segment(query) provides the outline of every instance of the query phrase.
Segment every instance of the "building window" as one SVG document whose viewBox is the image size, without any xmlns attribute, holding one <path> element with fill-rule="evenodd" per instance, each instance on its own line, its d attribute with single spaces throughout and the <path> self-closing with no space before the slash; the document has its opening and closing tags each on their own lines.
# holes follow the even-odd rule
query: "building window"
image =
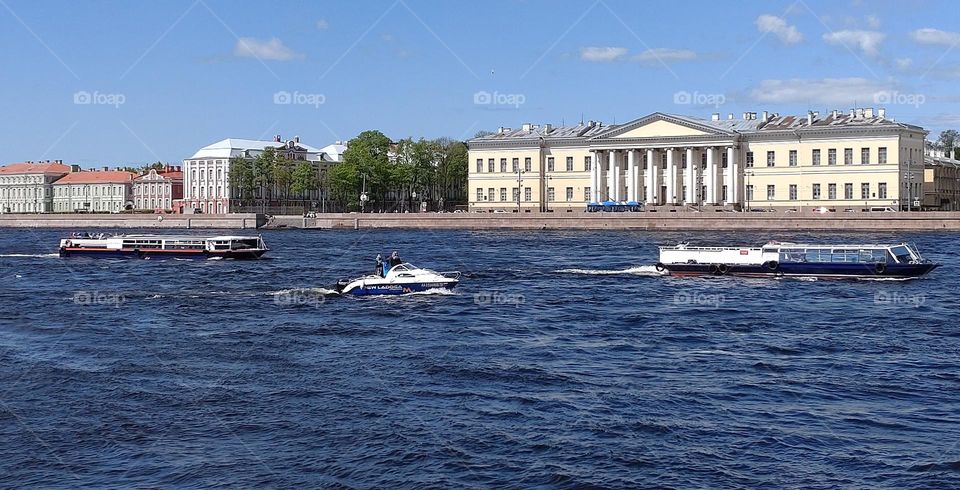
<svg viewBox="0 0 960 490">
<path fill-rule="evenodd" d="M 837 187 L 835 183 L 831 183 L 829 184 L 828 185 L 828 199 L 833 200 L 837 199 Z"/>
<path fill-rule="evenodd" d="M 565 197 L 567 202 L 573 201 L 574 191 L 573 187 L 567 187 L 565 190 Z"/>
<path fill-rule="evenodd" d="M 870 195 L 870 184 L 868 183 L 862 183 L 861 186 L 861 199 L 869 199 Z"/>
<path fill-rule="evenodd" d="M 771 201 L 775 200 L 775 185 L 767 185 L 767 201 Z"/>
<path fill-rule="evenodd" d="M 775 165 L 775 151 L 767 151 L 767 167 L 774 167 Z"/>
<path fill-rule="evenodd" d="M 501 188 L 500 191 L 500 201 L 506 202 L 507 200 L 507 189 L 505 188 Z"/>
<path fill-rule="evenodd" d="M 513 158 L 512 161 L 512 171 L 513 173 L 517 173 L 519 169 L 519 159 L 517 158 Z"/>
<path fill-rule="evenodd" d="M 507 159 L 505 158 L 501 158 L 500 161 L 500 172 L 505 173 L 507 172 Z"/>
<path fill-rule="evenodd" d="M 495 172 L 495 161 L 493 158 L 489 158 L 491 159 L 488 159 L 488 172 L 491 173 Z"/>
<path fill-rule="evenodd" d="M 868 148 L 862 148 L 861 151 L 861 164 L 869 164 L 870 162 L 870 149 Z"/>
<path fill-rule="evenodd" d="M 555 188 L 550 186 L 547 190 L 548 203 L 549 202 L 554 202 L 555 200 Z"/>
<path fill-rule="evenodd" d="M 851 183 L 845 183 L 844 186 L 844 199 L 850 200 L 853 199 L 853 184 Z"/>
<path fill-rule="evenodd" d="M 796 184 L 790 184 L 789 187 L 789 200 L 794 201 L 798 199 L 798 188 Z"/>
<path fill-rule="evenodd" d="M 661 169 L 666 169 L 667 161 L 667 156 L 666 152 L 662 152 L 661 155 Z"/>
<path fill-rule="evenodd" d="M 887 162 L 887 148 L 885 147 L 880 147 L 878 150 L 878 164 L 886 164 Z"/>
<path fill-rule="evenodd" d="M 686 170 L 687 166 L 687 157 L 686 152 L 681 152 L 681 168 Z"/>
<path fill-rule="evenodd" d="M 487 197 L 488 201 L 493 202 L 496 197 L 496 191 L 493 187 L 488 189 Z"/>
<path fill-rule="evenodd" d="M 526 187 L 525 189 L 524 187 L 524 200 L 527 201 L 531 201 L 532 199 L 532 190 L 530 187 Z"/>
<path fill-rule="evenodd" d="M 813 149 L 812 152 L 812 165 L 815 166 L 819 166 L 821 163 L 821 150 L 819 149 Z"/>
<path fill-rule="evenodd" d="M 828 165 L 836 165 L 837 163 L 837 150 L 835 149 L 829 149 L 828 152 Z"/>
<path fill-rule="evenodd" d="M 483 192 L 481 188 L 477 188 L 476 191 L 476 201 L 481 202 L 479 201 L 483 201 L 483 196 L 482 192 Z"/>
<path fill-rule="evenodd" d="M 592 191 L 591 187 L 585 187 L 584 190 L 584 201 L 587 202 L 592 202 L 592 198 L 591 191 Z"/>
<path fill-rule="evenodd" d="M 524 171 L 527 172 L 531 172 L 532 168 L 532 161 L 530 157 L 526 157 L 524 161 Z"/>
<path fill-rule="evenodd" d="M 789 156 L 788 165 L 792 167 L 798 166 L 797 165 L 797 150 L 790 150 L 789 152 Z"/>
<path fill-rule="evenodd" d="M 476 173 L 482 173 L 483 169 L 483 160 L 481 159 L 477 159 L 476 164 Z"/>
<path fill-rule="evenodd" d="M 515 202 L 519 202 L 520 199 L 519 188 L 512 188 L 512 200 Z"/>
<path fill-rule="evenodd" d="M 885 183 L 879 183 L 878 186 L 878 198 L 881 199 L 886 199 L 887 197 L 887 184 Z"/>
<path fill-rule="evenodd" d="M 592 160 L 591 156 L 585 156 L 584 159 L 584 170 L 587 171 L 591 171 L 592 169 Z"/>
<path fill-rule="evenodd" d="M 819 200 L 821 196 L 821 185 L 819 184 L 813 184 L 812 187 L 812 199 L 815 200 Z"/>
<path fill-rule="evenodd" d="M 727 155 L 728 155 L 726 151 L 722 151 L 721 154 L 721 167 L 724 168 L 728 168 L 728 159 Z"/>
<path fill-rule="evenodd" d="M 849 165 L 853 164 L 853 149 L 851 148 L 845 148 L 844 151 L 844 163 L 845 165 Z"/>
<path fill-rule="evenodd" d="M 721 189 L 721 200 L 725 202 L 728 200 L 728 187 L 724 184 Z"/>
<path fill-rule="evenodd" d="M 706 151 L 702 153 L 701 154 L 701 169 L 706 169 L 707 163 L 707 153 Z"/>
<path fill-rule="evenodd" d="M 547 160 L 547 171 L 552 173 L 555 169 L 555 162 L 554 157 L 548 157 Z"/>
<path fill-rule="evenodd" d="M 746 200 L 749 201 L 753 201 L 754 199 L 754 186 L 752 185 L 747 185 L 746 188 Z"/>
<path fill-rule="evenodd" d="M 570 172 L 574 171 L 574 161 L 573 157 L 566 157 L 566 171 Z"/>
</svg>

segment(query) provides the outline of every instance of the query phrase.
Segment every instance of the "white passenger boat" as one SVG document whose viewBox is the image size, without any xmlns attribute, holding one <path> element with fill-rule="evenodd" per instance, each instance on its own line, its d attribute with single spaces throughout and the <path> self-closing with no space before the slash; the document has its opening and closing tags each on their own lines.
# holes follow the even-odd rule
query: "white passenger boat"
<svg viewBox="0 0 960 490">
<path fill-rule="evenodd" d="M 339 294 L 362 295 L 396 295 L 427 291 L 433 289 L 453 289 L 459 282 L 460 272 L 436 272 L 431 270 L 419 268 L 409 263 L 401 263 L 389 269 L 385 276 L 375 274 L 348 280 L 342 280 L 337 283 L 334 288 Z"/>
<path fill-rule="evenodd" d="M 905 243 L 895 244 L 809 244 L 771 242 L 759 247 L 707 247 L 691 246 L 685 243 L 674 246 L 659 246 L 660 254 L 656 269 L 678 276 L 732 275 L 737 276 L 768 277 L 794 276 L 832 278 L 915 278 L 927 274 L 939 265 L 922 257 L 915 247 Z"/>
<path fill-rule="evenodd" d="M 60 239 L 59 252 L 61 257 L 80 256 L 145 258 L 146 257 L 169 258 L 196 258 L 201 259 L 219 257 L 224 258 L 247 259 L 259 258 L 269 250 L 260 236 L 231 236 L 151 235 L 147 234 L 137 235 L 119 234 L 115 235 L 83 233 L 74 233 L 69 238 Z"/>
</svg>

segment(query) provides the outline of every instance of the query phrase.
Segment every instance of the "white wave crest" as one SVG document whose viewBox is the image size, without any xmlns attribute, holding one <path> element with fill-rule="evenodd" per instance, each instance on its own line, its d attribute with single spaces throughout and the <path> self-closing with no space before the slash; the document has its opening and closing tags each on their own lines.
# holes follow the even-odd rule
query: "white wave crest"
<svg viewBox="0 0 960 490">
<path fill-rule="evenodd" d="M 558 270 L 554 272 L 561 273 L 591 275 L 627 275 L 650 276 L 663 276 L 668 274 L 668 271 L 658 271 L 655 266 L 638 266 L 638 267 L 616 270 L 594 269 L 584 269 L 574 268 Z"/>
<path fill-rule="evenodd" d="M 292 288 L 268 292 L 267 295 L 274 296 L 280 296 L 302 294 L 313 294 L 320 295 L 337 294 L 335 290 L 319 287 L 317 288 Z"/>
<path fill-rule="evenodd" d="M 15 253 L 11 254 L 0 254 L 0 257 L 9 257 L 30 258 L 44 258 L 59 257 L 59 253 L 39 254 L 24 254 Z"/>
</svg>

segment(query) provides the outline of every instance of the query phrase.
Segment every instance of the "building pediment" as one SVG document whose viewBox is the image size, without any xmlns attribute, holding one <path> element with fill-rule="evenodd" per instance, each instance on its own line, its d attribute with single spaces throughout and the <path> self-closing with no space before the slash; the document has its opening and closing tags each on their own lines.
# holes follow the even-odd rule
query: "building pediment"
<svg viewBox="0 0 960 490">
<path fill-rule="evenodd" d="M 624 124 L 613 127 L 609 130 L 593 137 L 592 139 L 624 139 L 694 137 L 734 135 L 734 133 L 711 125 L 692 118 L 675 116 L 658 112 Z"/>
</svg>

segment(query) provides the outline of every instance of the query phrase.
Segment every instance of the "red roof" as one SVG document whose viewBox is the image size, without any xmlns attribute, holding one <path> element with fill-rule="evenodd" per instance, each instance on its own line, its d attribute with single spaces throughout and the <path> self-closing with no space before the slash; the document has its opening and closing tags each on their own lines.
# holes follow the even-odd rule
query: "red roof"
<svg viewBox="0 0 960 490">
<path fill-rule="evenodd" d="M 166 172 L 160 171 L 156 171 L 157 176 L 167 180 L 171 180 L 175 181 L 179 180 L 183 180 L 183 171 L 172 171 Z M 142 181 L 151 174 L 149 170 L 148 173 L 143 174 L 136 177 L 135 180 Z"/>
<path fill-rule="evenodd" d="M 119 183 L 130 182 L 136 177 L 135 173 L 123 171 L 82 171 L 68 174 L 55 182 L 55 184 L 74 184 L 97 183 Z"/>
<path fill-rule="evenodd" d="M 19 174 L 42 173 L 65 174 L 71 172 L 71 167 L 60 163 L 36 162 L 26 162 L 22 163 L 16 163 L 4 166 L 0 166 L 0 174 Z"/>
</svg>

